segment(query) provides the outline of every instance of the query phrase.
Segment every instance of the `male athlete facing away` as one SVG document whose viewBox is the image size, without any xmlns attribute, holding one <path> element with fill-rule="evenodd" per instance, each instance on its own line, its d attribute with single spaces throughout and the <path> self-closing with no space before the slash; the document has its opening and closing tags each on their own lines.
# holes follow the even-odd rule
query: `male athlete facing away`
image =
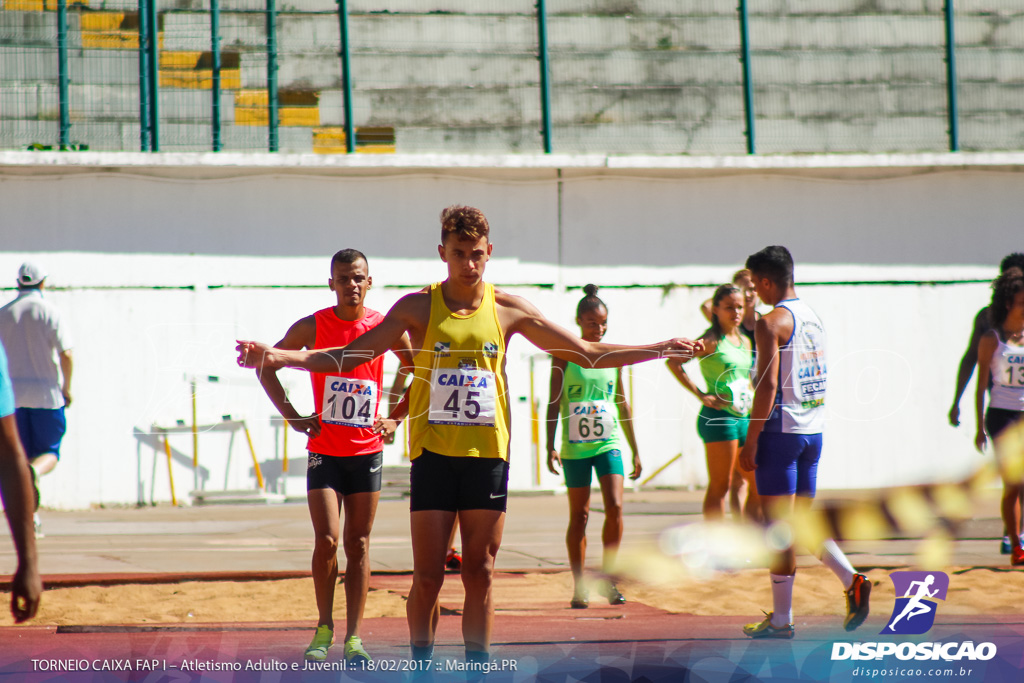
<svg viewBox="0 0 1024 683">
<path fill-rule="evenodd" d="M 741 467 L 754 471 L 766 521 L 771 522 L 792 513 L 795 506 L 811 506 L 816 490 L 816 472 L 821 451 L 827 371 L 824 327 L 812 309 L 796 296 L 793 258 L 784 246 L 770 246 L 749 257 L 746 263 L 760 299 L 775 308 L 755 322 L 758 380 L 745 444 L 740 453 Z M 790 546 L 779 554 L 770 571 L 774 608 L 762 622 L 749 624 L 742 629 L 751 638 L 792 638 L 795 632 L 792 615 L 792 592 L 796 569 L 794 548 Z M 819 558 L 843 583 L 847 600 L 846 631 L 853 631 L 868 617 L 871 584 L 864 575 L 856 572 L 834 540 L 828 539 L 815 551 Z"/>
</svg>

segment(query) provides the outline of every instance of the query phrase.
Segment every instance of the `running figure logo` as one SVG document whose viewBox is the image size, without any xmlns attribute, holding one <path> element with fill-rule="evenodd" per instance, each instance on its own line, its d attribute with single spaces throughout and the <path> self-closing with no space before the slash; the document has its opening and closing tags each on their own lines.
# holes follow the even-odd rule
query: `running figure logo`
<svg viewBox="0 0 1024 683">
<path fill-rule="evenodd" d="M 880 633 L 885 634 L 923 634 L 932 627 L 937 609 L 936 599 L 945 601 L 949 584 L 949 576 L 943 572 L 904 571 L 890 573 L 897 597 L 894 608 L 888 624 Z"/>
</svg>

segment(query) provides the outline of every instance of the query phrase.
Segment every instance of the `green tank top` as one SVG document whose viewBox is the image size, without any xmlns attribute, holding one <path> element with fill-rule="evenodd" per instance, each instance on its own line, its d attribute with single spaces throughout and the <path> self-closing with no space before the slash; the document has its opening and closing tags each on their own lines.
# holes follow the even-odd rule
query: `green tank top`
<svg viewBox="0 0 1024 683">
<path fill-rule="evenodd" d="M 731 414 L 738 416 L 748 416 L 753 398 L 753 391 L 750 381 L 753 358 L 751 349 L 735 344 L 724 338 L 719 341 L 715 352 L 700 359 L 700 369 L 708 387 L 707 391 L 730 403 L 724 409 Z"/>
<path fill-rule="evenodd" d="M 599 369 L 586 369 L 568 362 L 563 378 L 563 388 L 560 400 L 560 410 L 562 426 L 562 445 L 559 456 L 564 459 L 583 459 L 611 450 L 625 450 L 625 442 L 618 423 L 618 407 L 616 403 L 618 372 L 617 368 Z"/>
</svg>

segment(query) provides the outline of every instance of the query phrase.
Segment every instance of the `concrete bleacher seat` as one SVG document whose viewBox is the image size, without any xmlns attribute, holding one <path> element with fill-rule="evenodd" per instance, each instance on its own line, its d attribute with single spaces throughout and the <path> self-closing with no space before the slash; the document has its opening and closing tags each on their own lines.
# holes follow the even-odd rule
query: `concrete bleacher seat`
<svg viewBox="0 0 1024 683">
<path fill-rule="evenodd" d="M 745 149 L 742 77 L 736 4 L 709 0 L 564 0 L 548 4 L 553 133 L 560 152 L 740 153 Z M 943 0 L 772 0 L 752 4 L 750 29 L 759 148 L 763 151 L 906 151 L 943 149 L 947 143 Z M 349 4 L 355 126 L 392 130 L 397 151 L 538 151 L 540 116 L 535 0 L 353 0 Z M 281 149 L 326 151 L 337 147 L 344 123 L 337 9 L 335 0 L 277 0 L 278 77 Z M 965 139 L 1018 147 L 1024 103 L 1024 9 L 1018 0 L 986 0 L 983 8 L 957 8 L 960 114 Z M 105 124 L 138 125 L 137 1 L 106 0 L 69 12 L 71 102 L 74 125 L 93 117 Z M 208 138 L 210 69 L 208 0 L 178 0 L 160 12 L 161 134 L 187 145 Z M 0 119 L 5 123 L 54 116 L 56 24 L 47 0 L 0 0 Z M 264 149 L 268 102 L 265 0 L 221 1 L 222 90 L 221 121 L 230 144 Z M 109 131 L 98 148 L 127 137 Z M 195 135 L 172 128 L 192 121 Z"/>
</svg>

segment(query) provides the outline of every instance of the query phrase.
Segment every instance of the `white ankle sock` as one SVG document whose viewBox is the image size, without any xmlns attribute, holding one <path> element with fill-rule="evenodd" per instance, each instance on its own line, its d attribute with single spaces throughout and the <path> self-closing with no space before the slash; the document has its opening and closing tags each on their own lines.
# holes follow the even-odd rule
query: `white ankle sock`
<svg viewBox="0 0 1024 683">
<path fill-rule="evenodd" d="M 784 575 L 770 574 L 771 585 L 773 598 L 773 614 L 771 624 L 776 627 L 783 627 L 793 623 L 792 608 L 792 595 L 795 575 Z"/>
<path fill-rule="evenodd" d="M 842 583 L 846 591 L 852 586 L 854 576 L 856 572 L 843 552 L 838 546 L 833 539 L 827 539 L 823 544 L 818 557 L 824 565 L 832 571 Z"/>
</svg>

